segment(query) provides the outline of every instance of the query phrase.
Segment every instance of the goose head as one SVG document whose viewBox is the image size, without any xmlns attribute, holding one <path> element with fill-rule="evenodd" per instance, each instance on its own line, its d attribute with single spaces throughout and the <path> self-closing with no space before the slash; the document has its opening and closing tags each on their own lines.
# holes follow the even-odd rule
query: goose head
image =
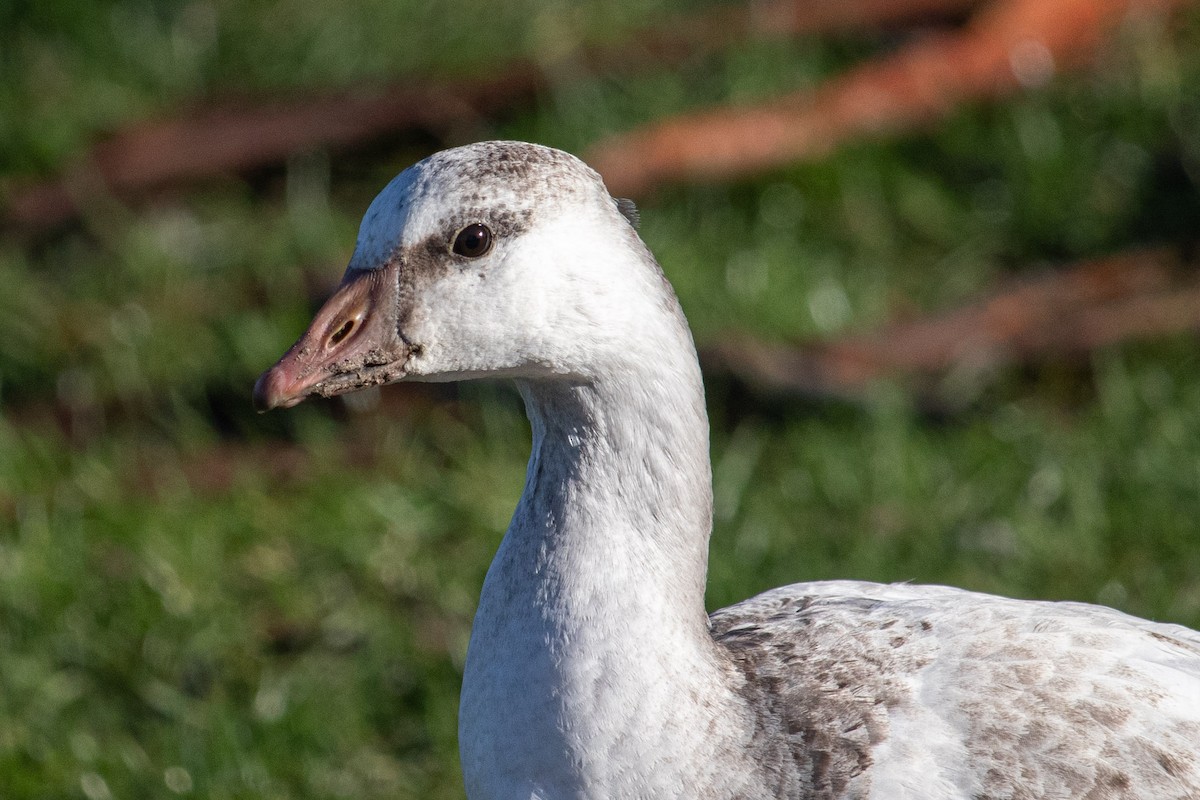
<svg viewBox="0 0 1200 800">
<path fill-rule="evenodd" d="M 333 396 L 368 386 L 403 380 L 445 381 L 487 376 L 537 379 L 558 376 L 586 379 L 598 366 L 628 350 L 631 339 L 644 339 L 654 317 L 677 312 L 677 303 L 660 270 L 633 229 L 628 207 L 610 197 L 598 174 L 569 153 L 521 142 L 485 142 L 443 151 L 401 172 L 372 202 L 363 219 L 356 245 L 340 287 L 318 312 L 307 331 L 255 385 L 255 405 L 261 410 L 292 406 L 311 395 Z"/>
</svg>

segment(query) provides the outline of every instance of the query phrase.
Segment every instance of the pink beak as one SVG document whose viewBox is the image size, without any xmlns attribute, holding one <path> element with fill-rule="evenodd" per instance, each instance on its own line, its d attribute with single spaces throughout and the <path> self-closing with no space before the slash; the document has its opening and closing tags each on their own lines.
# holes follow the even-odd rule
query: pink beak
<svg viewBox="0 0 1200 800">
<path fill-rule="evenodd" d="M 337 290 L 318 312 L 307 330 L 274 366 L 261 375 L 254 386 L 254 406 L 260 411 L 294 406 L 310 395 L 332 396 L 400 379 L 412 349 L 397 330 L 397 266 L 390 266 L 382 269 L 349 271 Z"/>
</svg>

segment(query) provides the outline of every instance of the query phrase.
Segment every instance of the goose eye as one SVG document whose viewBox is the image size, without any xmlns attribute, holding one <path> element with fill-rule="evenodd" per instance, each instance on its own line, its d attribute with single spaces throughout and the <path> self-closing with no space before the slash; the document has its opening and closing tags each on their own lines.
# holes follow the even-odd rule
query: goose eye
<svg viewBox="0 0 1200 800">
<path fill-rule="evenodd" d="M 470 258 L 475 258 L 483 255 L 490 250 L 492 242 L 492 233 L 486 225 L 477 223 L 466 226 L 458 233 L 454 241 L 452 249 L 454 253 Z"/>
</svg>

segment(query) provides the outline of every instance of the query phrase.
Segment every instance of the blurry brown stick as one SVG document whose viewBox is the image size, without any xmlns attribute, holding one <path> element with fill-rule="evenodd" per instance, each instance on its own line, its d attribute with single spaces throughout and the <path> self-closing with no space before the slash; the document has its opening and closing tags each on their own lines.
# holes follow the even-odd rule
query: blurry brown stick
<svg viewBox="0 0 1200 800">
<path fill-rule="evenodd" d="M 858 394 L 872 382 L 884 378 L 938 379 L 951 375 L 979 377 L 1003 365 L 1087 352 L 1114 343 L 1200 329 L 1200 264 L 1185 265 L 1172 250 L 1160 249 L 1120 254 L 1017 283 L 983 300 L 952 311 L 912 321 L 889 324 L 874 332 L 806 346 L 768 345 L 745 338 L 735 338 L 705 350 L 702 358 L 708 370 L 732 375 L 761 390 L 810 396 Z"/>
<path fill-rule="evenodd" d="M 76 216 L 79 203 L 95 192 L 129 198 L 170 185 L 254 169 L 282 162 L 292 154 L 324 147 L 349 146 L 374 139 L 387 132 L 410 130 L 441 131 L 470 119 L 496 112 L 533 93 L 542 80 L 533 67 L 514 67 L 498 77 L 482 80 L 394 87 L 377 94 L 345 94 L 305 99 L 290 103 L 276 101 L 252 106 L 211 107 L 182 117 L 133 125 L 93 148 L 76 167 L 58 179 L 13 190 L 4 216 L 6 222 L 26 230 L 48 229 Z"/>
<path fill-rule="evenodd" d="M 849 139 L 910 129 L 937 119 L 964 101 L 993 98 L 1046 83 L 1057 71 L 1087 61 L 1131 13 L 1163 13 L 1193 0 L 999 0 L 982 8 L 959 33 L 922 38 L 893 54 L 863 65 L 811 92 L 794 93 L 757 106 L 718 109 L 685 115 L 603 140 L 586 156 L 616 195 L 640 196 L 661 183 L 685 180 L 724 180 L 750 175 L 795 161 L 819 159 Z"/>
<path fill-rule="evenodd" d="M 980 0 L 768 0 L 743 6 L 719 7 L 705 14 L 676 19 L 609 46 L 568 53 L 551 64 L 510 63 L 488 77 L 455 81 L 415 80 L 367 93 L 346 93 L 304 98 L 209 106 L 175 118 L 132 125 L 99 144 L 60 179 L 11 189 L 2 220 L 26 231 L 50 228 L 74 217 L 90 194 L 111 194 L 125 200 L 167 186 L 279 164 L 294 153 L 329 147 L 349 147 L 390 134 L 422 130 L 438 137 L 526 102 L 549 84 L 555 64 L 575 61 L 588 70 L 616 73 L 675 63 L 699 53 L 710 52 L 750 36 L 794 35 L 856 27 L 880 26 L 962 11 Z"/>
</svg>

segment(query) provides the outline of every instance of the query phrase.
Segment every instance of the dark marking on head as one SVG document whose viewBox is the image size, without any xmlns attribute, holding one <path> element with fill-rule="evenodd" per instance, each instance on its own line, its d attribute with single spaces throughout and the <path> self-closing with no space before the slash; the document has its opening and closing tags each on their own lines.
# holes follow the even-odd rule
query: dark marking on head
<svg viewBox="0 0 1200 800">
<path fill-rule="evenodd" d="M 633 200 L 626 198 L 614 198 L 617 209 L 635 230 L 639 228 L 641 220 L 640 213 L 636 205 Z"/>
<path fill-rule="evenodd" d="M 423 350 L 423 344 L 408 340 L 408 333 L 413 330 L 414 318 L 418 310 L 417 301 L 431 286 L 443 277 L 458 268 L 458 257 L 449 252 L 446 237 L 440 233 L 432 235 L 417 243 L 395 249 L 387 261 L 387 268 L 394 272 L 397 283 L 396 295 L 397 299 L 396 318 L 397 334 L 410 344 L 410 357 L 419 357 Z"/>
<path fill-rule="evenodd" d="M 416 189 L 420 195 L 433 190 L 445 196 L 457 196 L 462 203 L 477 202 L 502 194 L 510 197 L 522 209 L 534 209 L 552 200 L 559 202 L 582 193 L 598 194 L 605 191 L 599 175 L 580 160 L 565 152 L 535 144 L 507 141 L 493 141 L 473 144 L 436 153 L 414 167 L 419 171 Z"/>
<path fill-rule="evenodd" d="M 486 225 L 490 230 L 497 245 L 501 245 L 504 241 L 518 236 L 529 228 L 532 222 L 533 213 L 531 209 L 512 209 L 503 206 L 495 207 L 474 206 L 458 210 L 438 221 L 437 226 L 442 232 L 442 249 L 444 254 L 460 262 L 465 259 L 452 253 L 453 242 L 458 232 L 470 224 L 480 223 Z M 432 248 L 439 235 L 434 233 L 426 240 Z"/>
</svg>

